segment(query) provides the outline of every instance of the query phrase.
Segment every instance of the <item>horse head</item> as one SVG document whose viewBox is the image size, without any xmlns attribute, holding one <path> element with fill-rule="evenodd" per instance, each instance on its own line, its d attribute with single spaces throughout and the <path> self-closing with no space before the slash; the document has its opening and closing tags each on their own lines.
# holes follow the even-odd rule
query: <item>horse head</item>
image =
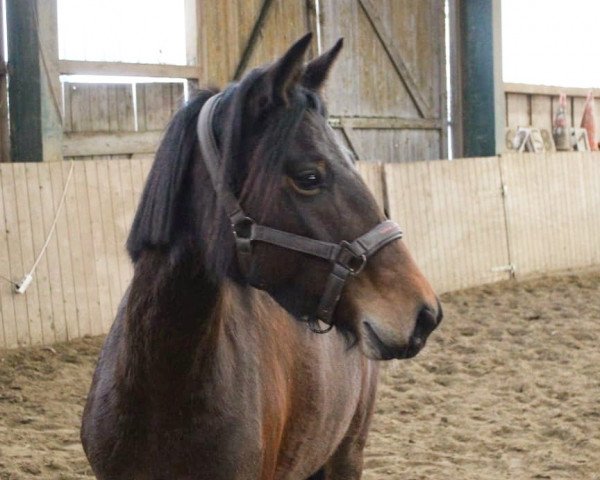
<svg viewBox="0 0 600 480">
<path fill-rule="evenodd" d="M 406 358 L 416 355 L 442 317 L 441 308 L 433 290 L 414 262 L 391 222 L 392 235 L 380 232 L 385 217 L 354 165 L 346 149 L 341 146 L 328 122 L 321 91 L 330 70 L 342 47 L 341 40 L 331 49 L 305 65 L 304 58 L 311 39 L 310 34 L 300 39 L 280 58 L 270 65 L 254 70 L 216 96 L 211 92 L 203 92 L 175 117 L 171 127 L 177 136 L 167 133 L 152 170 L 128 242 L 129 252 L 135 261 L 146 248 L 167 248 L 175 263 L 201 257 L 204 272 L 217 282 L 230 281 L 265 291 L 296 319 L 314 319 L 327 289 L 331 289 L 332 259 L 289 247 L 290 235 L 283 241 L 252 241 L 241 255 L 234 212 L 228 211 L 227 200 L 244 211 L 243 217 L 266 229 L 341 247 L 335 253 L 372 231 L 386 240 L 362 258 L 360 253 L 355 255 L 356 266 L 347 266 L 350 272 L 328 321 L 355 338 L 366 356 L 375 359 Z M 214 142 L 216 161 L 207 159 L 206 148 L 199 148 L 195 127 L 198 115 L 211 103 L 211 112 L 205 126 Z"/>
</svg>

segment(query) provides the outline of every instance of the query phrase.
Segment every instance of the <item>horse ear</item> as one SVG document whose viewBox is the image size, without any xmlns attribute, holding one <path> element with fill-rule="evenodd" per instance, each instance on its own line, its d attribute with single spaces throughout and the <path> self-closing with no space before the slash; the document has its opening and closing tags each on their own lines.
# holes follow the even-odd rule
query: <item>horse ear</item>
<svg viewBox="0 0 600 480">
<path fill-rule="evenodd" d="M 306 69 L 301 80 L 302 85 L 313 90 L 319 90 L 325 82 L 331 67 L 336 59 L 343 45 L 343 38 L 340 38 L 332 48 L 321 55 L 317 57 L 307 64 Z"/>
<path fill-rule="evenodd" d="M 269 73 L 272 83 L 272 98 L 275 103 L 289 104 L 288 96 L 293 87 L 301 78 L 304 66 L 304 56 L 312 38 L 312 33 L 308 33 L 295 42 L 286 53 L 269 68 Z"/>
</svg>

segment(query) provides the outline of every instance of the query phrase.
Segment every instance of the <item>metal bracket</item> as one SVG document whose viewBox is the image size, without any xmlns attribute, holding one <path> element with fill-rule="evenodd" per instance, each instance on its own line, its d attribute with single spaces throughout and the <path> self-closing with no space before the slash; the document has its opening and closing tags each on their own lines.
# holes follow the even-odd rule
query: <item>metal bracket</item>
<svg viewBox="0 0 600 480">
<path fill-rule="evenodd" d="M 501 266 L 494 267 L 490 270 L 495 273 L 505 272 L 509 272 L 510 276 L 513 277 L 515 276 L 516 268 L 517 267 L 513 264 L 510 264 Z"/>
</svg>

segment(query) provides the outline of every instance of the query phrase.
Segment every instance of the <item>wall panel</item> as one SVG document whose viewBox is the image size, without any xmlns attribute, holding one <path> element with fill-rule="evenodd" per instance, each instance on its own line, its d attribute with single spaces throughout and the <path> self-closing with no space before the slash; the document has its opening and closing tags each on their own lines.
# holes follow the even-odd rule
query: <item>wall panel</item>
<svg viewBox="0 0 600 480">
<path fill-rule="evenodd" d="M 359 161 L 358 169 L 379 203 L 403 228 L 407 246 L 436 290 L 442 292 L 510 278 L 509 265 L 514 265 L 516 277 L 564 269 L 600 265 L 600 153 L 562 153 L 541 155 L 524 155 L 398 164 Z M 0 279 L 0 346 L 11 347 L 60 341 L 107 332 L 132 273 L 132 267 L 125 250 L 125 241 L 152 159 L 92 160 L 70 163 L 0 164 L 0 275 L 16 282 L 28 271 L 41 250 L 54 219 L 70 172 L 73 168 L 64 206 L 57 218 L 56 229 L 25 296 L 14 294 L 10 283 Z"/>
<path fill-rule="evenodd" d="M 405 241 L 420 266 L 437 291 L 447 291 L 495 281 L 508 278 L 508 273 L 501 268 L 509 264 L 502 199 L 500 173 L 497 157 L 454 160 L 450 162 L 417 162 L 400 165 L 386 164 L 385 168 L 390 216 L 405 229 Z"/>
</svg>

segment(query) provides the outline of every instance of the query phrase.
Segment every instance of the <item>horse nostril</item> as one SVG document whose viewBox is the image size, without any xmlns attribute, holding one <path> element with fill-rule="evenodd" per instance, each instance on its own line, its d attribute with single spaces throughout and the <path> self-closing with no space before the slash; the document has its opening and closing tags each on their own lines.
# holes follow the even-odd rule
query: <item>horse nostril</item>
<svg viewBox="0 0 600 480">
<path fill-rule="evenodd" d="M 413 338 L 424 341 L 427 337 L 437 326 L 441 320 L 442 317 L 441 308 L 436 312 L 428 306 L 424 306 L 420 311 L 417 317 L 413 334 Z"/>
</svg>

